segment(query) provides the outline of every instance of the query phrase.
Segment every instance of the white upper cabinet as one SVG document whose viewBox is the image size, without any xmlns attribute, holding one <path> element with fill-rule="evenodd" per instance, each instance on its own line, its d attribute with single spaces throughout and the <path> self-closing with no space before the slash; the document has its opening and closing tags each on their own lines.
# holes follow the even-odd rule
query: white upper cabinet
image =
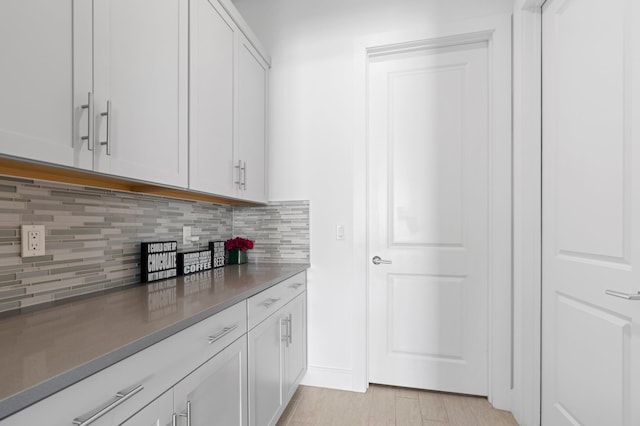
<svg viewBox="0 0 640 426">
<path fill-rule="evenodd" d="M 191 0 L 190 33 L 190 140 L 189 183 L 190 189 L 256 202 L 267 202 L 266 169 L 266 131 L 268 60 L 256 47 L 257 43 L 240 16 L 229 2 L 224 1 Z M 251 35 L 251 43 L 247 35 Z"/>
<path fill-rule="evenodd" d="M 115 175 L 186 188 L 188 181 L 188 113 L 187 109 L 188 71 L 188 0 L 94 0 L 94 108 L 96 148 L 95 170 Z"/>
<path fill-rule="evenodd" d="M 234 169 L 233 170 L 234 80 L 235 35 L 238 29 L 219 4 L 205 0 L 191 0 L 190 13 L 190 135 L 189 182 L 191 189 L 230 197 L 235 196 Z"/>
<path fill-rule="evenodd" d="M 88 135 L 88 110 L 80 106 L 86 104 L 91 87 L 91 9 L 90 2 L 68 0 L 60 1 L 38 0 L 3 0 L 0 4 L 0 56 L 2 60 L 0 71 L 0 153 L 62 165 L 92 169 L 93 163 L 87 140 L 79 139 Z"/>
<path fill-rule="evenodd" d="M 242 198 L 253 201 L 266 202 L 267 194 L 265 161 L 266 151 L 266 130 L 267 119 L 266 114 L 268 66 L 262 59 L 255 49 L 244 36 L 240 36 L 238 53 L 237 116 L 237 144 L 236 159 L 239 172 L 239 181 L 238 188 Z"/>
<path fill-rule="evenodd" d="M 106 0 L 84 1 L 10 0 L 0 3 L 0 52 L 3 64 L 0 70 L 0 153 L 18 157 L 111 174 L 123 177 L 186 188 L 188 181 L 188 0 Z"/>
<path fill-rule="evenodd" d="M 0 154 L 98 172 L 111 175 L 255 202 L 266 202 L 267 104 L 269 58 L 231 2 L 226 0 L 3 0 L 0 4 L 0 145 Z"/>
</svg>

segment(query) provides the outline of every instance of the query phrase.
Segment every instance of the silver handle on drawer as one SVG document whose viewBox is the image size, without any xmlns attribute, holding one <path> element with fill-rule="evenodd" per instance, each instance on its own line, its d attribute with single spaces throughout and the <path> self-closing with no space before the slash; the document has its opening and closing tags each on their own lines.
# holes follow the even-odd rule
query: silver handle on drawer
<svg viewBox="0 0 640 426">
<path fill-rule="evenodd" d="M 186 417 L 187 421 L 187 426 L 191 426 L 191 402 L 189 401 L 187 401 L 186 406 L 186 411 L 183 412 L 178 415 L 181 417 Z"/>
<path fill-rule="evenodd" d="M 81 109 L 88 109 L 87 120 L 88 124 L 87 125 L 87 136 L 82 136 L 79 138 L 83 141 L 87 140 L 88 146 L 88 150 L 93 152 L 93 102 L 93 96 L 92 92 L 88 92 L 88 97 L 87 104 L 81 105 Z"/>
<path fill-rule="evenodd" d="M 107 155 L 111 156 L 111 128 L 112 118 L 111 109 L 111 105 L 110 101 L 107 101 L 107 111 L 101 113 L 101 116 L 106 116 L 107 123 L 106 130 L 106 140 L 100 142 L 100 145 L 106 145 L 106 151 Z"/>
<path fill-rule="evenodd" d="M 303 283 L 295 283 L 289 286 L 289 287 L 295 290 L 296 290 L 305 284 Z"/>
<path fill-rule="evenodd" d="M 268 308 L 272 305 L 282 299 L 280 298 L 270 298 L 260 304 Z"/>
<path fill-rule="evenodd" d="M 211 344 L 215 342 L 226 335 L 237 329 L 238 325 L 234 323 L 234 325 L 226 327 L 225 327 L 218 333 L 212 336 L 208 336 L 209 342 L 207 343 Z"/>
<path fill-rule="evenodd" d="M 291 312 L 288 316 L 287 325 L 288 323 L 288 344 L 292 344 L 292 315 Z"/>
<path fill-rule="evenodd" d="M 116 393 L 116 396 L 110 401 L 96 409 L 82 416 L 75 418 L 72 423 L 79 426 L 86 426 L 92 423 L 133 396 L 144 389 L 144 385 L 137 385 Z"/>
</svg>

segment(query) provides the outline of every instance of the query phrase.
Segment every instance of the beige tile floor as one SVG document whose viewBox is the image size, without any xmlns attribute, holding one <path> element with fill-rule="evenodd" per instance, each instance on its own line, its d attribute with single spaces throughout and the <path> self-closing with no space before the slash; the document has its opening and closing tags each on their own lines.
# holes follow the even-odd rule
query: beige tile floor
<svg viewBox="0 0 640 426">
<path fill-rule="evenodd" d="M 301 385 L 276 426 L 299 426 L 303 425 L 334 426 L 385 425 L 411 426 L 415 425 L 432 426 L 518 426 L 510 412 L 493 409 L 485 398 L 415 390 L 377 385 L 371 385 L 366 393 L 358 393 L 304 386 Z"/>
</svg>

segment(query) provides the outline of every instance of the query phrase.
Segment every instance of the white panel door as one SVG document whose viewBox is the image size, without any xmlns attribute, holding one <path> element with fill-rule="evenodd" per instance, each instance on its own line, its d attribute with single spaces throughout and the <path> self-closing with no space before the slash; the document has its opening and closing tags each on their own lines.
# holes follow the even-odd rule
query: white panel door
<svg viewBox="0 0 640 426">
<path fill-rule="evenodd" d="M 227 196 L 235 195 L 235 170 L 233 166 L 234 88 L 234 53 L 236 28 L 217 3 L 206 0 L 190 0 L 190 88 L 190 100 L 189 185 L 191 189 Z"/>
<path fill-rule="evenodd" d="M 4 0 L 0 4 L 0 77 L 0 153 L 57 164 L 91 169 L 93 165 L 88 142 L 79 138 L 88 136 L 88 111 L 80 107 L 88 101 L 88 93 L 92 91 L 91 58 L 91 3 L 86 1 Z"/>
<path fill-rule="evenodd" d="M 369 129 L 370 147 L 369 170 L 369 254 L 394 263 L 370 265 L 370 382 L 481 395 L 487 395 L 488 181 L 488 48 L 486 42 L 373 57 L 369 65 Z"/>
<path fill-rule="evenodd" d="M 188 185 L 188 92 L 188 0 L 94 0 L 94 66 L 96 151 L 95 170 L 104 173 L 181 187 Z M 108 102 L 110 106 L 110 116 L 105 115 Z M 109 145 L 101 145 L 108 140 Z"/>
<path fill-rule="evenodd" d="M 543 228 L 542 421 L 543 425 L 639 425 L 640 420 L 640 302 L 604 294 L 608 289 L 637 296 L 640 286 L 640 228 L 635 221 L 640 215 L 640 156 L 636 150 L 640 144 L 640 10 L 636 0 L 584 1 L 548 0 L 543 9 Z"/>
</svg>

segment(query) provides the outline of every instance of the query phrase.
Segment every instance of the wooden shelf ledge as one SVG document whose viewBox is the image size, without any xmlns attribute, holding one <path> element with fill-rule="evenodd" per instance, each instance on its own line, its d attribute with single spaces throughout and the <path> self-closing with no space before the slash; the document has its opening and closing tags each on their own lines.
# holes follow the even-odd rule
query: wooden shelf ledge
<svg viewBox="0 0 640 426">
<path fill-rule="evenodd" d="M 84 186 L 101 188 L 187 200 L 206 202 L 224 205 L 255 206 L 260 204 L 231 198 L 223 197 L 185 189 L 158 185 L 145 182 L 130 180 L 102 174 L 65 167 L 4 157 L 0 157 L 0 175 L 40 180 Z"/>
</svg>

